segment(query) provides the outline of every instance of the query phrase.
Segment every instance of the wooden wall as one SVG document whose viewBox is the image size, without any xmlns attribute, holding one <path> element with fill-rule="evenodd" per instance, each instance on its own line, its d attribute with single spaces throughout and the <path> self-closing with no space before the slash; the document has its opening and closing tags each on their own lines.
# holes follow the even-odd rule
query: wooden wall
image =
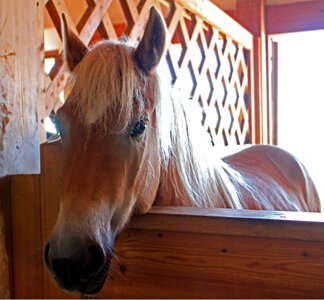
<svg viewBox="0 0 324 300">
<path fill-rule="evenodd" d="M 8 230 L 9 226 L 6 225 L 7 217 L 9 216 L 8 207 L 6 199 L 10 198 L 10 182 L 8 177 L 0 179 L 0 299 L 5 299 L 10 298 L 10 290 L 9 279 L 10 275 L 9 270 L 8 255 L 9 249 L 7 248 L 9 244 L 8 242 L 8 238 L 10 234 Z"/>
<path fill-rule="evenodd" d="M 10 174 L 39 173 L 39 167 L 38 116 L 38 101 L 42 94 L 45 86 L 44 81 L 42 60 L 43 46 L 43 15 L 44 5 L 42 0 L 30 0 L 26 1 L 10 0 L 1 0 L 0 3 L 0 177 Z"/>
<path fill-rule="evenodd" d="M 118 261 L 114 260 L 106 283 L 102 291 L 92 297 L 99 298 L 324 298 L 324 224 L 322 215 L 307 213 L 287 213 L 279 212 L 181 208 L 163 208 L 155 207 L 147 215 L 135 217 L 117 240 L 116 251 Z M 55 144 L 42 145 L 42 175 L 15 176 L 11 178 L 10 221 L 12 234 L 10 258 L 13 263 L 11 282 L 12 288 L 11 297 L 20 298 L 79 298 L 79 294 L 68 294 L 58 289 L 45 268 L 42 259 L 42 248 L 54 224 L 59 205 L 60 144 Z"/>
<path fill-rule="evenodd" d="M 104 298 L 271 298 L 324 298 L 324 279 L 322 275 L 324 270 L 324 231 L 322 215 L 309 214 L 241 211 L 182 208 L 155 208 L 148 214 L 134 219 L 127 230 L 118 239 L 116 252 L 119 259 L 112 267 L 113 271 L 100 296 Z"/>
</svg>

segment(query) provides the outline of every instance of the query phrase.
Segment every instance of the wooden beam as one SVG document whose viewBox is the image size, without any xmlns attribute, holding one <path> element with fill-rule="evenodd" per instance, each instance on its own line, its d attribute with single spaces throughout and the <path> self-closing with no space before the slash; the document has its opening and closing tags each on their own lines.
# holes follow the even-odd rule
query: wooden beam
<svg viewBox="0 0 324 300">
<path fill-rule="evenodd" d="M 303 31 L 324 29 L 324 1 L 320 0 L 315 1 L 309 1 L 301 2 L 279 5 L 275 5 L 267 6 L 266 11 L 266 25 L 268 34 L 276 34 L 294 32 Z"/>
<path fill-rule="evenodd" d="M 10 224 L 10 177 L 4 177 L 0 179 L 0 299 L 7 299 L 12 298 L 11 295 L 13 294 L 11 275 L 12 274 L 11 269 L 12 266 L 8 253 L 11 253 L 11 232 L 9 224 Z"/>
<path fill-rule="evenodd" d="M 254 106 L 254 124 L 255 130 L 254 143 L 269 143 L 268 132 L 268 113 L 267 71 L 267 35 L 265 25 L 265 19 L 264 15 L 265 7 L 265 0 L 237 0 L 236 19 L 253 34 L 253 66 Z"/>
<path fill-rule="evenodd" d="M 324 224 L 322 215 L 309 213 L 302 214 L 280 212 L 185 208 L 153 208 L 148 214 L 134 218 L 125 231 L 117 238 L 116 255 L 118 259 L 113 262 L 107 283 L 97 296 L 101 298 L 269 298 L 322 298 L 324 291 L 324 279 L 317 275 L 324 272 Z"/>
<path fill-rule="evenodd" d="M 42 57 L 43 59 L 43 12 L 44 6 L 42 0 L 19 1 L 3 0 L 0 4 L 0 104 L 0 177 L 11 174 L 38 173 L 39 169 L 38 115 L 38 105 L 45 85 Z"/>
<path fill-rule="evenodd" d="M 252 49 L 253 37 L 251 33 L 244 27 L 233 19 L 229 18 L 227 14 L 212 3 L 208 1 L 200 0 L 186 1 L 180 0 L 176 0 L 177 3 L 193 12 L 195 14 L 201 17 L 209 23 L 218 28 L 225 34 L 229 36 L 238 43 L 242 44 L 244 48 L 248 49 Z"/>
<path fill-rule="evenodd" d="M 39 175 L 18 175 L 11 178 L 11 220 L 12 242 L 12 253 L 11 253 L 13 272 L 13 293 L 12 298 L 44 298 L 43 287 L 43 281 L 42 264 L 43 266 L 42 253 L 41 224 L 40 213 L 40 188 Z"/>
</svg>

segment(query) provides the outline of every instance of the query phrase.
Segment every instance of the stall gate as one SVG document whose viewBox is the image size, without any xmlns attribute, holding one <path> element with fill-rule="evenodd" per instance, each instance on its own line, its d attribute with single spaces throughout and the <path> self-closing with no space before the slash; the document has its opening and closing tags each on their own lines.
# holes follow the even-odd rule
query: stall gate
<svg viewBox="0 0 324 300">
<path fill-rule="evenodd" d="M 117 239 L 115 253 L 107 280 L 102 290 L 93 298 L 189 298 L 253 298 L 297 298 L 302 299 L 313 298 L 324 298 L 324 226 L 323 215 L 314 213 L 304 213 L 215 209 L 154 207 L 148 214 L 135 217 Z M 11 298 L 80 298 L 79 294 L 68 294 L 58 288 L 43 263 L 43 246 L 55 223 L 59 207 L 60 163 L 60 143 L 44 144 L 41 149 L 42 174 L 33 176 L 16 176 L 11 179 L 11 247 L 12 285 Z"/>
</svg>

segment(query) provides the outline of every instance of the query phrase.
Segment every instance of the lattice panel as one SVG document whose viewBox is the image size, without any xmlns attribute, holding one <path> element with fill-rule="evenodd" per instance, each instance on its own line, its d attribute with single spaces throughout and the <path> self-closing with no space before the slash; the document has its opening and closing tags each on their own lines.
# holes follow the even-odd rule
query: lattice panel
<svg viewBox="0 0 324 300">
<path fill-rule="evenodd" d="M 172 75 L 171 80 L 175 88 L 186 89 L 187 97 L 193 101 L 198 101 L 202 108 L 202 124 L 210 133 L 215 144 L 235 145 L 247 143 L 251 141 L 249 126 L 250 93 L 249 88 L 249 51 L 243 48 L 243 46 L 221 32 L 221 31 L 187 9 L 175 4 L 174 8 L 169 8 L 169 18 L 173 20 L 175 29 L 173 36 L 173 42 L 170 46 L 168 53 L 167 60 Z"/>
<path fill-rule="evenodd" d="M 166 57 L 167 64 L 170 76 L 170 83 L 173 88 L 182 89 L 190 101 L 198 101 L 202 109 L 202 124 L 210 134 L 215 144 L 232 145 L 248 143 L 252 141 L 251 119 L 252 113 L 252 100 L 250 78 L 250 51 L 215 26 L 215 22 L 197 13 L 194 7 L 188 7 L 185 1 L 143 0 L 86 0 L 86 8 L 78 24 L 74 24 L 64 0 L 47 0 L 46 7 L 48 12 L 58 33 L 60 29 L 59 15 L 64 12 L 70 27 L 76 32 L 86 45 L 102 38 L 108 38 L 117 39 L 123 32 L 133 39 L 138 39 L 143 29 L 151 5 L 155 4 L 163 12 L 169 32 L 170 42 Z M 51 111 L 62 104 L 59 99 L 59 95 L 66 85 L 67 74 L 62 67 L 62 60 L 56 51 L 54 66 L 48 75 L 48 86 L 46 94 L 46 102 L 42 113 L 43 118 L 49 115 Z"/>
</svg>

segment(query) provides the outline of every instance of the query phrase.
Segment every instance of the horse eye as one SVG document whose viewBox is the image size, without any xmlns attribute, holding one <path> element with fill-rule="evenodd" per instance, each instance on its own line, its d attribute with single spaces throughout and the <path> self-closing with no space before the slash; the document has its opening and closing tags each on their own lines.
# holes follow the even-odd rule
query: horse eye
<svg viewBox="0 0 324 300">
<path fill-rule="evenodd" d="M 137 137 L 143 134 L 147 126 L 146 122 L 144 122 L 146 121 L 142 119 L 138 121 L 135 125 L 130 135 L 132 137 Z"/>
</svg>

